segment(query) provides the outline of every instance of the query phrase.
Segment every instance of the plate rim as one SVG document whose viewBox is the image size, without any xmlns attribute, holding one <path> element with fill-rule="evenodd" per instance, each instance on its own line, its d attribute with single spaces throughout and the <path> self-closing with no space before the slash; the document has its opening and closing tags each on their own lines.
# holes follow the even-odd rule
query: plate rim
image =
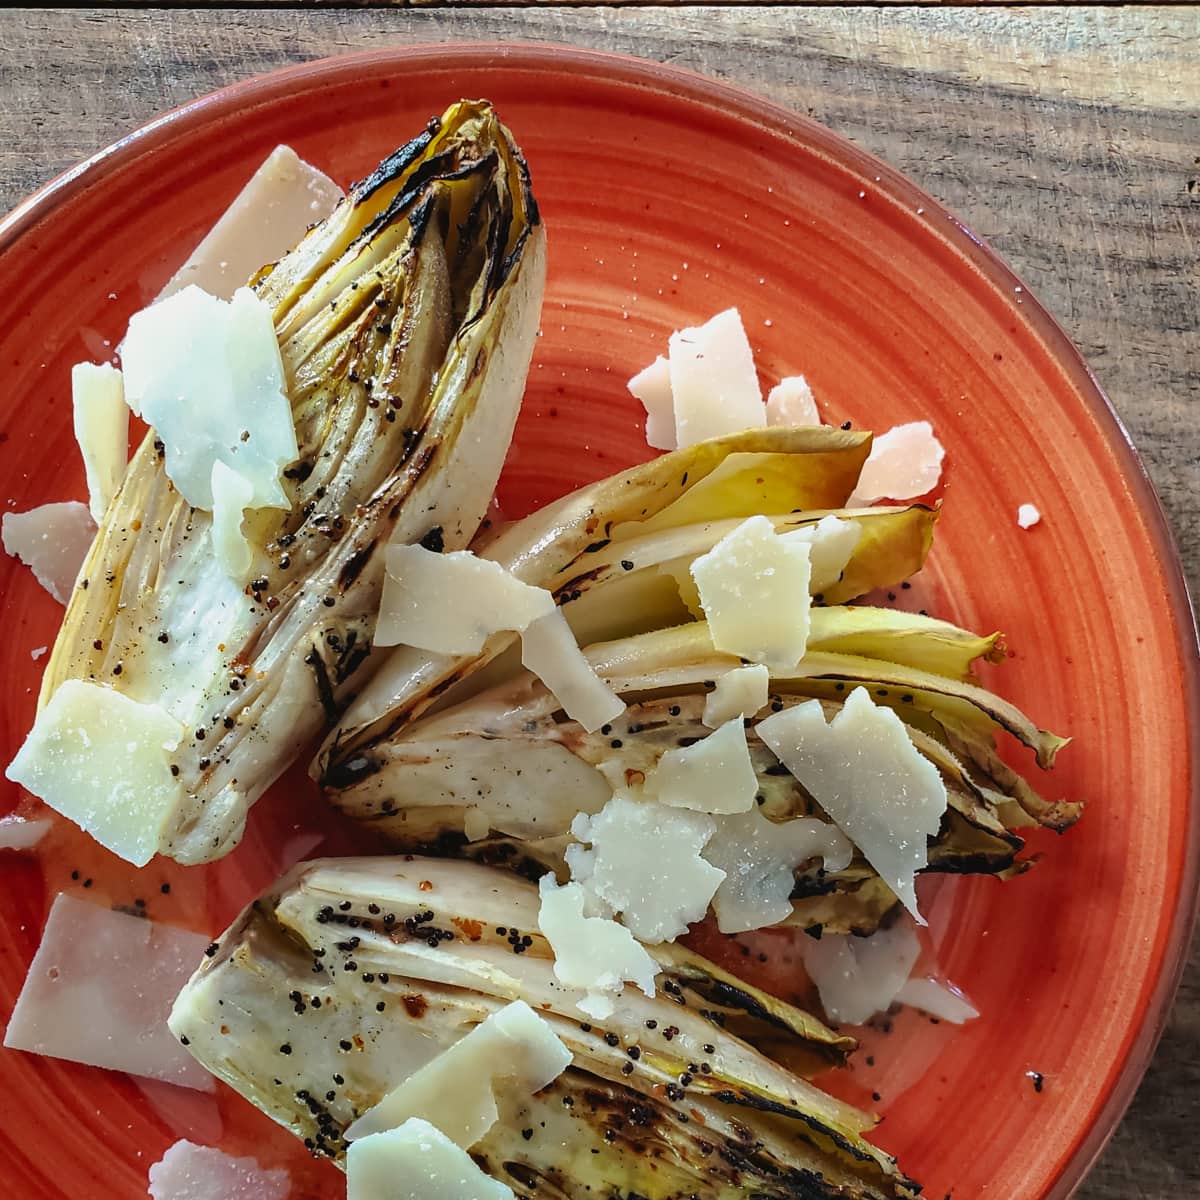
<svg viewBox="0 0 1200 1200">
<path fill-rule="evenodd" d="M 1092 415 L 1148 528 L 1168 602 L 1183 676 L 1185 709 L 1191 716 L 1188 748 L 1193 769 L 1188 831 L 1181 885 L 1174 899 L 1163 962 L 1138 1026 L 1130 1032 L 1123 1060 L 1094 1119 L 1080 1130 L 1042 1200 L 1066 1200 L 1082 1182 L 1117 1129 L 1147 1071 L 1169 1019 L 1186 966 L 1200 910 L 1200 630 L 1177 543 L 1160 498 L 1124 421 L 1073 340 L 1004 258 L 950 209 L 902 172 L 828 126 L 762 96 L 749 87 L 718 80 L 689 69 L 621 53 L 552 42 L 465 40 L 380 47 L 296 62 L 225 85 L 164 112 L 50 179 L 0 219 L 0 255 L 80 191 L 103 182 L 112 170 L 216 118 L 252 107 L 255 101 L 284 99 L 291 83 L 303 79 L 308 91 L 323 78 L 340 78 L 348 68 L 424 62 L 445 67 L 540 66 L 563 70 L 590 70 L 604 78 L 652 88 L 728 113 L 809 148 L 872 179 L 886 195 L 941 218 L 933 234 L 1002 296 L 1012 316 L 1041 342 L 1050 360 L 1065 375 L 1074 393 Z"/>
</svg>

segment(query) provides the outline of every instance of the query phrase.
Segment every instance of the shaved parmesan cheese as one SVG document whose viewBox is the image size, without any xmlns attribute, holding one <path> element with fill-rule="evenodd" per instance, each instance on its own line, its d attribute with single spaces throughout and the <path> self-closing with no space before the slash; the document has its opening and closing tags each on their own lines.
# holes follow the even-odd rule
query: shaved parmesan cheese
<svg viewBox="0 0 1200 1200">
<path fill-rule="evenodd" d="M 715 649 L 779 669 L 790 669 L 804 656 L 809 628 L 811 563 L 809 545 L 777 536 L 769 519 L 759 514 L 749 518 L 692 563 L 691 569 Z"/>
<path fill-rule="evenodd" d="M 400 1126 L 417 1115 L 436 1125 L 451 1141 L 466 1150 L 480 1140 L 499 1118 L 494 1091 L 506 1079 L 531 1096 L 557 1078 L 572 1062 L 571 1053 L 543 1019 L 523 1001 L 517 1001 L 482 1021 L 468 1034 L 400 1084 L 347 1128 L 344 1136 L 351 1141 Z"/>
<path fill-rule="evenodd" d="M 575 844 L 566 849 L 566 860 L 574 880 L 583 884 L 587 893 L 619 918 L 641 942 L 652 944 L 673 940 L 702 918 L 724 874 L 699 856 L 717 828 L 711 816 L 634 799 L 628 792 L 618 790 L 598 814 L 579 813 L 570 828 L 577 841 L 591 844 L 591 850 Z"/>
<path fill-rule="evenodd" d="M 766 402 L 766 418 L 768 426 L 814 426 L 822 424 L 811 388 L 803 376 L 784 377 L 770 392 Z"/>
<path fill-rule="evenodd" d="M 538 618 L 555 611 L 551 592 L 525 584 L 498 564 L 467 551 L 436 553 L 418 545 L 391 545 L 386 550 L 386 575 L 375 639 L 375 645 L 405 645 L 445 654 L 478 654 L 488 637 L 499 631 L 522 631 Z"/>
<path fill-rule="evenodd" d="M 212 1078 L 169 1033 L 166 1020 L 176 996 L 201 960 L 208 937 L 93 905 L 61 893 L 54 901 L 42 938 L 5 1033 L 5 1047 L 143 1076 L 206 1091 L 214 1089 Z"/>
<path fill-rule="evenodd" d="M 915 874 L 927 865 L 927 839 L 937 833 L 947 804 L 946 787 L 936 767 L 915 750 L 902 722 L 890 708 L 875 706 L 865 688 L 855 687 L 834 719 L 827 725 L 820 702 L 813 700 L 770 716 L 756 725 L 756 733 L 857 847 L 909 911 L 921 923 L 915 888 Z"/>
<path fill-rule="evenodd" d="M 70 679 L 59 686 L 39 716 L 5 775 L 71 820 L 113 852 L 137 866 L 144 866 L 155 854 L 184 794 L 181 783 L 170 773 L 171 754 L 185 735 L 181 724 L 157 706 L 140 703 L 106 686 Z"/>
<path fill-rule="evenodd" d="M 165 472 L 190 505 L 211 512 L 213 463 L 219 460 L 247 480 L 253 488 L 251 507 L 288 508 L 291 504 L 280 482 L 281 471 L 298 457 L 296 438 L 271 311 L 248 287 L 239 289 L 228 303 L 191 286 L 133 315 L 122 349 L 126 398 L 132 410 L 154 428 L 165 447 Z"/>
<path fill-rule="evenodd" d="M 649 997 L 654 997 L 658 965 L 628 929 L 607 917 L 585 915 L 585 892 L 580 884 L 574 882 L 559 886 L 551 874 L 542 877 L 539 883 L 540 903 L 538 926 L 555 954 L 554 975 L 565 985 L 585 990 L 589 996 L 578 1006 L 597 1019 L 603 1019 L 612 1014 L 613 1004 L 607 993 L 621 992 L 625 981 L 633 982 Z"/>
<path fill-rule="evenodd" d="M 0 531 L 5 551 L 30 567 L 39 583 L 60 603 L 66 603 L 95 536 L 96 528 L 86 506 L 75 501 L 43 505 L 23 513 L 5 513 L 0 524 Z"/>
<path fill-rule="evenodd" d="M 684 447 L 717 436 L 766 426 L 766 415 L 749 342 L 738 309 L 731 308 L 715 316 L 702 326 L 684 329 L 672 334 L 669 340 L 669 376 L 674 409 L 677 446 Z"/>
<path fill-rule="evenodd" d="M 881 929 L 868 937 L 828 934 L 818 940 L 803 939 L 802 955 L 806 969 L 816 987 L 827 1016 L 833 1021 L 860 1024 L 889 1008 L 906 982 L 919 955 L 920 947 L 915 932 L 907 922 L 900 922 L 888 929 Z"/>
<path fill-rule="evenodd" d="M 858 523 L 827 514 L 818 522 L 778 535 L 788 544 L 809 544 L 811 569 L 810 590 L 814 595 L 839 582 L 843 571 L 862 537 L 862 528 Z"/>
<path fill-rule="evenodd" d="M 1037 524 L 1041 519 L 1040 511 L 1032 504 L 1027 503 L 1019 506 L 1017 517 L 1017 522 L 1020 528 L 1027 529 Z"/>
<path fill-rule="evenodd" d="M 74 432 L 84 462 L 89 499 L 89 510 L 94 521 L 98 524 L 123 480 L 128 458 L 128 409 L 125 403 L 122 373 L 110 364 L 99 365 L 83 361 L 72 368 L 72 387 Z"/>
<path fill-rule="evenodd" d="M 427 1121 L 413 1118 L 399 1128 L 368 1136 L 352 1143 L 346 1155 L 347 1200 L 516 1200 L 509 1186 L 486 1175 L 466 1151 L 458 1146 Z"/>
<path fill-rule="evenodd" d="M 757 778 L 749 753 L 741 715 L 730 719 L 711 734 L 688 746 L 670 749 L 664 753 L 646 782 L 646 793 L 661 803 L 712 814 L 742 813 L 754 805 L 757 788 Z"/>
<path fill-rule="evenodd" d="M 329 215 L 345 193 L 321 172 L 299 158 L 291 148 L 281 144 L 268 157 L 159 295 L 159 301 L 193 284 L 212 295 L 227 299 L 264 265 L 278 260 L 303 237 L 308 227 Z"/>
<path fill-rule="evenodd" d="M 43 645 L 43 646 L 35 648 L 30 652 L 30 656 L 33 661 L 37 661 L 48 652 L 48 646 Z"/>
<path fill-rule="evenodd" d="M 244 584 L 248 579 L 253 559 L 251 547 L 242 530 L 243 515 L 253 501 L 253 487 L 247 479 L 221 461 L 213 462 L 211 484 L 213 500 L 212 543 L 217 560 L 227 575 L 236 582 Z"/>
<path fill-rule="evenodd" d="M 234 1158 L 216 1149 L 181 1140 L 168 1149 L 161 1160 L 149 1168 L 149 1193 L 153 1200 L 285 1200 L 291 1189 L 287 1170 L 263 1170 L 253 1157 Z"/>
<path fill-rule="evenodd" d="M 909 978 L 894 997 L 899 1002 L 914 1008 L 918 1008 L 930 1015 L 954 1024 L 961 1024 L 979 1017 L 979 1011 L 956 990 L 931 978 Z"/>
<path fill-rule="evenodd" d="M 487 838 L 491 829 L 491 821 L 489 816 L 483 808 L 477 805 L 471 805 L 465 809 L 463 822 L 465 835 L 470 843 Z"/>
<path fill-rule="evenodd" d="M 768 702 L 769 673 L 766 667 L 759 664 L 731 669 L 715 680 L 716 687 L 706 696 L 702 722 L 712 729 L 735 717 L 750 718 L 756 715 Z"/>
<path fill-rule="evenodd" d="M 544 683 L 569 717 L 591 733 L 612 721 L 625 710 L 625 704 L 597 674 L 581 650 L 561 609 L 555 609 L 531 623 L 522 633 L 522 664 Z"/>
<path fill-rule="evenodd" d="M 652 364 L 628 381 L 627 387 L 631 394 L 641 402 L 646 412 L 646 440 L 651 447 L 664 450 L 676 449 L 675 420 L 669 365 L 667 360 L 659 355 Z"/>
<path fill-rule="evenodd" d="M 777 924 L 791 915 L 795 868 L 820 855 L 826 872 L 842 871 L 852 859 L 852 846 L 835 826 L 818 819 L 798 818 L 777 823 L 769 821 L 756 806 L 747 813 L 720 818 L 716 833 L 703 854 L 706 860 L 726 874 L 712 901 L 721 933 L 736 933 Z"/>
<path fill-rule="evenodd" d="M 52 822 L 48 819 L 29 820 L 15 815 L 10 815 L 0 818 L 0 849 L 7 849 L 21 851 L 34 848 L 48 832 Z"/>
<path fill-rule="evenodd" d="M 944 449 L 927 420 L 898 426 L 875 438 L 868 458 L 864 465 L 854 492 L 847 503 L 847 507 L 858 507 L 871 504 L 880 499 L 904 500 L 926 495 L 940 480 Z"/>
</svg>

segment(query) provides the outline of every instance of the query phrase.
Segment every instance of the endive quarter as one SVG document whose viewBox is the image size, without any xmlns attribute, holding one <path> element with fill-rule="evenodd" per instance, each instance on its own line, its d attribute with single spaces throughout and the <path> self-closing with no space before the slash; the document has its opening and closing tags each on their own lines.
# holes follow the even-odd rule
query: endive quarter
<svg viewBox="0 0 1200 1200">
<path fill-rule="evenodd" d="M 259 272 L 251 286 L 272 311 L 300 454 L 284 480 L 290 508 L 249 513 L 245 525 L 255 562 L 245 590 L 225 576 L 214 554 L 212 518 L 186 504 L 164 473 L 162 444 L 152 430 L 137 451 L 83 569 L 43 679 L 41 705 L 67 680 L 94 681 L 167 712 L 187 733 L 171 759 L 179 797 L 158 849 L 186 864 L 211 860 L 237 844 L 248 808 L 307 742 L 337 716 L 348 689 L 365 679 L 383 575 L 383 548 L 391 541 L 425 539 L 450 549 L 466 545 L 483 517 L 511 437 L 537 328 L 544 277 L 544 237 L 522 156 L 487 103 L 463 101 L 389 157 L 283 259 Z"/>
<path fill-rule="evenodd" d="M 537 889 L 510 874 L 463 862 L 378 858 L 305 863 L 246 911 L 215 946 L 175 1004 L 170 1027 L 208 1068 L 304 1139 L 312 1152 L 342 1159 L 346 1126 L 407 1076 L 505 1004 L 522 998 L 546 1020 L 572 1053 L 572 1065 L 550 1085 L 535 1094 L 498 1093 L 500 1120 L 471 1149 L 473 1159 L 523 1197 L 641 1196 L 648 1200 L 761 1198 L 775 1200 L 892 1200 L 917 1194 L 889 1157 L 864 1139 L 871 1118 L 821 1091 L 756 1048 L 787 1041 L 811 1061 L 836 1061 L 853 1045 L 807 1015 L 733 980 L 678 946 L 655 948 L 663 972 L 655 999 L 627 987 L 601 1029 L 574 1007 L 582 995 L 556 982 L 549 946 L 537 931 Z"/>
</svg>

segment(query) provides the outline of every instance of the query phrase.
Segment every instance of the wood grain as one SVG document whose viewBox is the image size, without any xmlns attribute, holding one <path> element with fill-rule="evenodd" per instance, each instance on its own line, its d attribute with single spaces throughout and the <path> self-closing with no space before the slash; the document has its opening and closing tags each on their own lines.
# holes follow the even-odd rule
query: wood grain
<svg viewBox="0 0 1200 1200">
<path fill-rule="evenodd" d="M 419 41 L 496 39 L 570 43 L 649 56 L 744 85 L 832 126 L 900 168 L 948 205 L 1006 257 L 1082 348 L 1142 453 L 1177 536 L 1192 591 L 1200 585 L 1200 268 L 1200 88 L 1196 79 L 1200 8 L 940 9 L 764 7 L 564 7 L 433 9 L 7 12 L 0 25 L 0 208 L 9 206 L 57 172 L 158 113 L 215 87 L 288 63 L 359 48 Z M 1125 1122 L 1080 1194 L 1082 1200 L 1165 1200 L 1200 1194 L 1200 1153 L 1194 1149 L 1192 1118 L 1200 1090 L 1200 961 L 1194 959 L 1158 1056 Z"/>
</svg>

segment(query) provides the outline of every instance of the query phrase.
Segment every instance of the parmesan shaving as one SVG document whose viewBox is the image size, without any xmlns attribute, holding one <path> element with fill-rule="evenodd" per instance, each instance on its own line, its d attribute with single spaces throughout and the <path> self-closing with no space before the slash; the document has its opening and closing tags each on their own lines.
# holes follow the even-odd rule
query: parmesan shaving
<svg viewBox="0 0 1200 1200">
<path fill-rule="evenodd" d="M 922 1010 L 931 1016 L 959 1025 L 979 1017 L 979 1011 L 955 989 L 932 978 L 912 977 L 897 992 L 895 999 L 899 1002 Z"/>
<path fill-rule="evenodd" d="M 1020 528 L 1024 529 L 1028 529 L 1039 523 L 1041 519 L 1040 511 L 1032 504 L 1027 503 L 1019 505 L 1017 516 L 1017 522 Z"/>
<path fill-rule="evenodd" d="M 810 548 L 810 563 L 811 567 L 810 592 L 817 594 L 840 581 L 843 572 L 862 536 L 862 528 L 858 523 L 828 514 L 815 523 L 778 535 L 786 544 L 807 544 Z"/>
<path fill-rule="evenodd" d="M 5 513 L 0 524 L 0 533 L 5 551 L 29 566 L 38 582 L 60 603 L 66 603 L 93 542 L 96 529 L 86 506 L 75 501 L 43 505 L 22 513 Z"/>
<path fill-rule="evenodd" d="M 253 552 L 242 528 L 245 511 L 253 501 L 253 487 L 244 477 L 218 459 L 212 466 L 211 488 L 213 497 L 212 524 L 212 543 L 218 562 L 229 578 L 242 585 L 248 580 L 253 560 Z"/>
<path fill-rule="evenodd" d="M 10 815 L 0 818 L 0 850 L 7 849 L 17 851 L 24 851 L 36 847 L 48 832 L 52 822 L 46 818 L 30 820 L 14 815 Z"/>
<path fill-rule="evenodd" d="M 577 814 L 570 830 L 577 840 L 591 846 L 570 845 L 565 855 L 574 880 L 582 883 L 589 896 L 620 919 L 642 943 L 654 944 L 673 940 L 687 930 L 689 924 L 701 919 L 725 874 L 700 857 L 717 827 L 712 816 L 635 798 L 628 792 L 619 789 L 597 815 Z"/>
<path fill-rule="evenodd" d="M 945 451 L 928 421 L 920 421 L 898 426 L 875 438 L 853 494 L 847 502 L 847 507 L 862 507 L 881 499 L 903 500 L 923 496 L 938 484 Z"/>
<path fill-rule="evenodd" d="M 290 1179 L 286 1170 L 264 1170 L 253 1157 L 234 1158 L 214 1148 L 197 1145 L 183 1139 L 170 1147 L 159 1162 L 149 1168 L 149 1193 L 153 1200 L 285 1200 L 290 1191 Z"/>
<path fill-rule="evenodd" d="M 713 814 L 744 813 L 754 805 L 758 782 L 750 756 L 742 720 L 739 715 L 730 719 L 708 736 L 688 746 L 670 749 L 663 754 L 658 764 L 646 781 L 646 793 L 662 804 Z"/>
<path fill-rule="evenodd" d="M 646 412 L 646 440 L 651 447 L 663 450 L 676 449 L 675 418 L 668 360 L 660 356 L 653 363 L 628 381 L 627 387 L 631 394 L 641 402 Z"/>
<path fill-rule="evenodd" d="M 444 654 L 477 654 L 491 635 L 500 631 L 522 632 L 535 620 L 554 611 L 553 597 L 547 590 L 525 584 L 498 564 L 467 551 L 436 553 L 418 545 L 390 545 L 386 551 L 386 574 L 375 638 L 376 646 L 405 645 Z"/>
<path fill-rule="evenodd" d="M 531 623 L 522 634 L 522 664 L 539 677 L 569 717 L 590 733 L 616 719 L 625 709 L 625 704 L 597 674 L 581 650 L 561 608 L 554 609 Z"/>
<path fill-rule="evenodd" d="M 702 718 L 705 725 L 714 729 L 735 717 L 752 718 L 768 703 L 769 673 L 767 667 L 757 664 L 731 669 L 716 679 L 714 689 L 707 694 Z"/>
<path fill-rule="evenodd" d="M 766 418 L 768 426 L 814 426 L 822 424 L 811 388 L 803 375 L 783 378 L 769 393 L 766 404 Z"/>
<path fill-rule="evenodd" d="M 855 844 L 884 881 L 920 923 L 914 876 L 927 865 L 927 840 L 938 832 L 947 802 L 946 786 L 936 768 L 916 751 L 900 719 L 890 708 L 875 706 L 866 688 L 856 687 L 828 725 L 819 701 L 813 700 L 775 714 L 758 723 L 756 733 L 829 816 Z"/>
<path fill-rule="evenodd" d="M 868 937 L 828 934 L 817 940 L 803 939 L 802 953 L 805 967 L 817 988 L 826 1015 L 833 1021 L 860 1024 L 890 1007 L 907 981 L 920 952 L 920 944 L 909 922 L 900 922 L 888 929 L 881 929 Z"/>
<path fill-rule="evenodd" d="M 125 403 L 122 373 L 110 364 L 99 365 L 83 361 L 71 369 L 74 432 L 84 462 L 91 517 L 98 525 L 123 480 L 128 460 L 128 409 Z"/>
<path fill-rule="evenodd" d="M 759 515 L 748 518 L 692 563 L 691 569 L 715 649 L 783 671 L 794 667 L 805 654 L 809 629 L 811 562 L 811 545 L 777 536 L 769 518 Z"/>
</svg>

